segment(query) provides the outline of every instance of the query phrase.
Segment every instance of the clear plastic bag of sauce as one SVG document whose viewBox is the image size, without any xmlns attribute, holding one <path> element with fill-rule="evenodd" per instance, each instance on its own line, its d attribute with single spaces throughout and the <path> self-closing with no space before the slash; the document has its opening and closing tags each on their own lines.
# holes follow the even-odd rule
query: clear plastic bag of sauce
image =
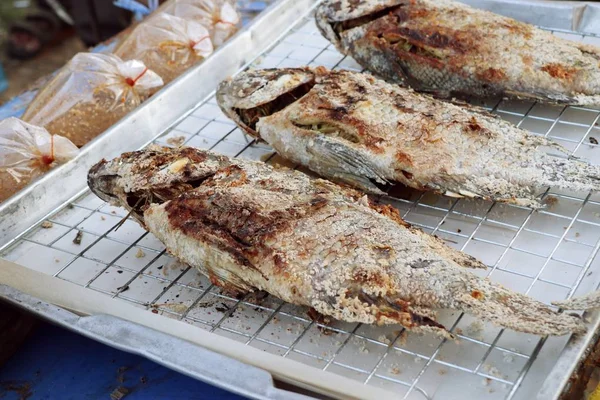
<svg viewBox="0 0 600 400">
<path fill-rule="evenodd" d="M 192 66 L 205 58 L 212 53 L 213 47 L 208 30 L 199 23 L 163 13 L 159 13 L 138 25 L 126 39 L 118 45 L 114 52 L 117 56 L 127 59 L 138 59 L 144 62 L 148 67 L 154 71 L 167 83 L 171 81 Z"/>
<path fill-rule="evenodd" d="M 160 7 L 158 12 L 167 13 L 182 18 L 200 23 L 208 29 L 212 42 L 215 47 L 219 46 L 235 33 L 237 32 L 240 19 L 239 15 L 235 7 L 235 2 L 227 0 L 170 0 Z"/>
<path fill-rule="evenodd" d="M 79 150 L 70 140 L 58 135 L 52 135 L 45 129 L 25 122 L 16 118 L 13 117 L 0 121 L 0 203 L 24 187 L 34 179 L 43 174 L 56 165 L 61 164 L 73 158 L 78 154 Z"/>
<path fill-rule="evenodd" d="M 23 120 L 46 128 L 50 133 L 66 137 L 76 145 L 81 147 L 103 132 L 140 104 L 163 85 L 162 78 L 138 60 L 124 61 L 115 55 L 91 53 L 79 53 L 67 64 L 57 74 L 36 96 L 23 115 Z"/>
</svg>

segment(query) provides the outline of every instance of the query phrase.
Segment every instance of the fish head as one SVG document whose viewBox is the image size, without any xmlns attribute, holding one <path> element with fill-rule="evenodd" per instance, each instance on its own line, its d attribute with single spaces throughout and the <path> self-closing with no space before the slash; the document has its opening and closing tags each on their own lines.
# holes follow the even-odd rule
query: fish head
<svg viewBox="0 0 600 400">
<path fill-rule="evenodd" d="M 231 79 L 221 82 L 216 93 L 217 101 L 222 111 L 247 133 L 256 138 L 261 138 L 256 129 L 256 124 L 260 118 L 276 113 L 302 97 L 314 86 L 318 75 L 328 72 L 325 68 L 289 68 L 249 70 L 238 75 Z"/>
<path fill-rule="evenodd" d="M 187 147 L 173 149 L 156 146 L 144 150 L 124 153 L 119 157 L 109 161 L 103 159 L 92 167 L 88 174 L 88 185 L 93 193 L 103 200 L 115 206 L 123 206 L 127 211 L 144 226 L 143 213 L 152 204 L 161 204 L 199 186 L 202 182 L 211 177 L 219 170 L 233 164 L 228 158 L 208 151 Z"/>
<path fill-rule="evenodd" d="M 379 18 L 397 7 L 410 2 L 410 0 L 381 0 L 369 1 L 347 0 L 329 0 L 322 3 L 317 9 L 315 15 L 317 26 L 324 37 L 332 43 L 343 53 L 343 49 L 341 45 L 340 34 L 344 31 L 365 25 Z"/>
</svg>

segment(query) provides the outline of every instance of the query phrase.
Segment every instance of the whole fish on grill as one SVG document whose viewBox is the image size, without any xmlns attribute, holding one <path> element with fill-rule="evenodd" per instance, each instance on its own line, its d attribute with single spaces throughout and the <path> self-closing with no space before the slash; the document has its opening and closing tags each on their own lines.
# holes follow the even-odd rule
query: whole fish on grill
<svg viewBox="0 0 600 400">
<path fill-rule="evenodd" d="M 364 67 L 390 80 L 410 85 L 417 90 L 432 91 L 443 97 L 455 94 L 480 96 L 503 95 L 579 105 L 600 105 L 600 48 L 563 39 L 531 25 L 449 0 L 326 0 L 316 10 L 317 24 L 322 34 L 344 54 L 350 55 Z"/>
<path fill-rule="evenodd" d="M 259 289 L 294 304 L 312 307 L 321 314 L 350 322 L 398 324 L 415 331 L 428 331 L 451 336 L 436 320 L 433 308 L 448 308 L 460 310 L 507 328 L 543 335 L 557 335 L 585 331 L 585 326 L 579 317 L 555 312 L 539 302 L 475 275 L 471 270 L 486 267 L 472 257 L 449 247 L 440 240 L 408 225 L 392 207 L 375 204 L 359 192 L 288 169 L 276 169 L 264 163 L 232 159 L 206 151 L 190 148 L 156 149 L 127 153 L 111 161 L 101 161 L 89 171 L 88 183 L 93 192 L 110 203 L 126 207 L 146 228 L 163 242 L 170 253 L 209 276 L 212 282 L 232 292 L 245 293 Z"/>
<path fill-rule="evenodd" d="M 370 75 L 346 71 L 331 71 L 321 67 L 314 69 L 302 68 L 250 70 L 222 83 L 217 90 L 217 100 L 223 111 L 248 133 L 267 142 L 286 158 L 307 167 L 324 177 L 343 182 L 373 193 L 380 193 L 380 189 L 398 182 L 419 190 L 428 190 L 454 197 L 480 198 L 535 207 L 540 206 L 538 195 L 549 186 L 578 191 L 600 190 L 600 168 L 580 161 L 547 155 L 539 146 L 565 150 L 546 138 L 533 135 L 477 107 L 455 105 L 385 82 Z"/>
</svg>

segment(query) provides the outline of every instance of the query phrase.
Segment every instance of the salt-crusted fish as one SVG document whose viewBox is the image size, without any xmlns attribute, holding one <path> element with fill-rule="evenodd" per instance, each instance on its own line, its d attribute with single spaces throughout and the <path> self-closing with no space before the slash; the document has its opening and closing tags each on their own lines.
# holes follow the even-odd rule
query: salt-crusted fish
<svg viewBox="0 0 600 400">
<path fill-rule="evenodd" d="M 344 71 L 329 71 L 323 68 L 250 70 L 222 83 L 217 92 L 217 100 L 222 110 L 249 134 L 265 140 L 284 157 L 309 168 L 324 177 L 343 182 L 373 193 L 390 184 L 399 182 L 415 189 L 433 191 L 453 197 L 481 198 L 535 207 L 540 206 L 538 195 L 549 186 L 578 191 L 600 190 L 600 168 L 580 161 L 547 155 L 539 146 L 561 147 L 546 138 L 533 135 L 477 107 L 453 105 L 375 78 L 370 75 Z"/>
<path fill-rule="evenodd" d="M 600 48 L 563 39 L 531 25 L 486 11 L 473 8 L 459 2 L 446 0 L 326 0 L 318 8 L 316 14 L 317 24 L 323 35 L 343 53 L 352 56 L 364 67 L 390 80 L 407 84 L 418 90 L 432 91 L 444 96 L 458 94 L 479 96 L 504 95 L 580 105 L 600 105 Z"/>
<path fill-rule="evenodd" d="M 542 335 L 557 335 L 586 331 L 580 318 L 555 312 L 541 303 L 477 276 L 469 269 L 486 267 L 472 257 L 449 247 L 440 240 L 408 225 L 393 208 L 374 204 L 359 192 L 288 169 L 276 169 L 264 163 L 232 159 L 202 150 L 180 148 L 132 152 L 109 162 L 102 161 L 89 171 L 89 186 L 102 199 L 127 208 L 178 258 L 209 276 L 213 283 L 237 293 L 263 290 L 290 303 L 312 307 L 321 314 L 350 322 L 398 324 L 415 331 L 429 331 L 447 336 L 451 335 L 435 319 L 433 308 L 448 308 L 460 310 L 507 328 Z"/>
</svg>

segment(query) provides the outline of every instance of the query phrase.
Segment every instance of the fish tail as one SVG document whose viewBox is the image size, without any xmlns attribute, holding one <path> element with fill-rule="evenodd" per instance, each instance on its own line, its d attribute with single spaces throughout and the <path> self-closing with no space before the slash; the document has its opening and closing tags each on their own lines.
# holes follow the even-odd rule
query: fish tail
<svg viewBox="0 0 600 400">
<path fill-rule="evenodd" d="M 456 302 L 453 307 L 472 315 L 500 326 L 518 331 L 539 335 L 563 335 L 571 333 L 580 333 L 585 332 L 586 328 L 584 323 L 579 317 L 563 313 L 556 312 L 544 304 L 525 295 L 513 292 L 501 286 L 486 280 L 479 280 L 472 290 L 455 297 Z"/>
<path fill-rule="evenodd" d="M 572 310 L 588 310 L 594 308 L 600 307 L 600 291 L 595 291 L 583 296 L 569 299 L 561 301 L 552 302 L 552 304 L 563 309 Z"/>
</svg>

